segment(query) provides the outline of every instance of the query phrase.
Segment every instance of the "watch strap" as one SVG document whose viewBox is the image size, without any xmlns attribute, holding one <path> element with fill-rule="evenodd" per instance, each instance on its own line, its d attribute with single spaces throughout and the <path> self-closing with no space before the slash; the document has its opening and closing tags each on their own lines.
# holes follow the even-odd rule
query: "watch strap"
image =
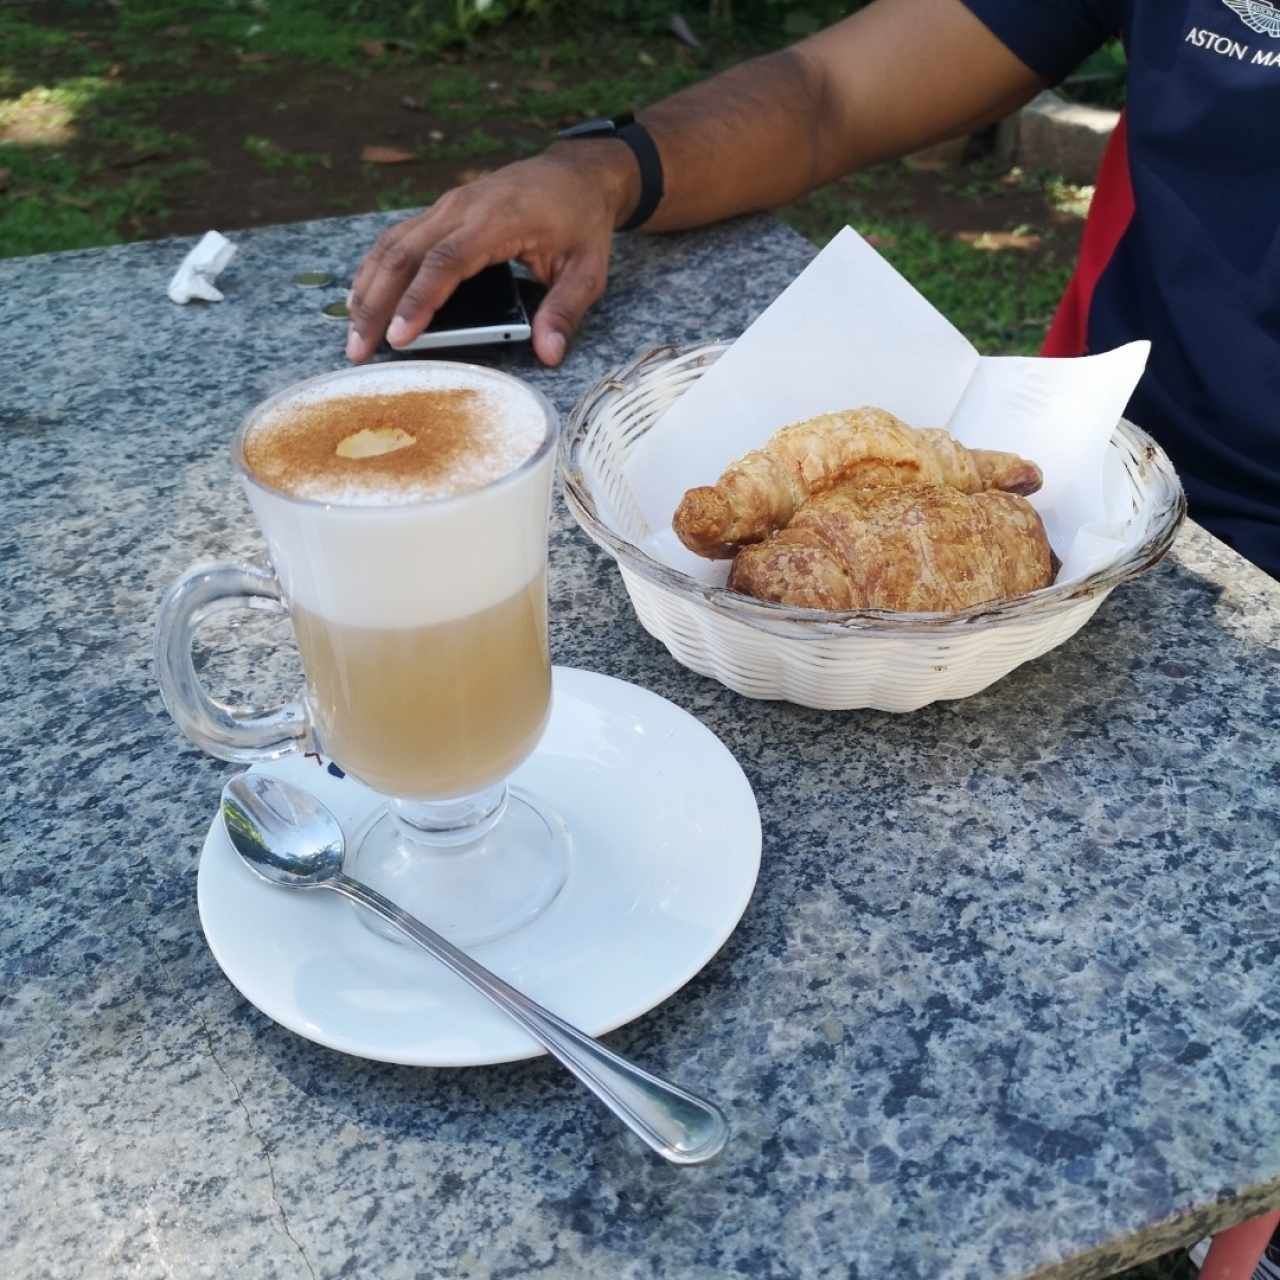
<svg viewBox="0 0 1280 1280">
<path fill-rule="evenodd" d="M 632 113 L 628 112 L 611 118 L 596 118 L 561 130 L 559 136 L 564 139 L 613 137 L 623 142 L 630 148 L 638 164 L 640 179 L 640 195 L 631 216 L 618 230 L 629 231 L 642 226 L 655 212 L 664 195 L 664 183 L 662 163 L 656 144 L 646 128 L 635 119 Z"/>
<path fill-rule="evenodd" d="M 616 136 L 630 147 L 638 163 L 640 176 L 640 193 L 636 206 L 628 220 L 619 228 L 623 231 L 629 231 L 640 227 L 652 217 L 664 195 L 664 178 L 661 160 L 656 144 L 647 129 L 633 118 L 616 129 Z"/>
</svg>

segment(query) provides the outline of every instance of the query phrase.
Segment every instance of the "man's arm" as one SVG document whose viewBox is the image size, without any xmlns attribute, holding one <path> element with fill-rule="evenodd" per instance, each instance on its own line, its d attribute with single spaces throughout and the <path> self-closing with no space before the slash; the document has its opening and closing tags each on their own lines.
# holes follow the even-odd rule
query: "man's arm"
<svg viewBox="0 0 1280 1280">
<path fill-rule="evenodd" d="M 647 109 L 640 117 L 657 140 L 664 164 L 666 195 L 646 229 L 675 231 L 740 213 L 777 207 L 851 171 L 972 130 L 999 119 L 1034 96 L 1043 83 L 957 0 L 882 0 L 789 49 L 744 64 Z"/>
<path fill-rule="evenodd" d="M 881 0 L 790 49 L 745 63 L 640 112 L 660 151 L 664 172 L 665 197 L 645 229 L 663 231 L 698 226 L 740 213 L 776 207 L 860 166 L 903 154 L 1000 118 L 1038 92 L 1043 82 L 957 0 Z M 540 359 L 557 365 L 582 315 L 604 290 L 612 232 L 627 219 L 639 198 L 638 168 L 626 144 L 608 139 L 557 143 L 541 156 L 515 164 L 449 193 L 422 214 L 385 232 L 358 270 L 350 302 L 352 327 L 347 353 L 357 361 L 370 355 L 385 331 L 393 346 L 413 340 L 460 281 L 493 262 L 519 257 L 551 288 L 534 321 L 534 344 Z"/>
</svg>

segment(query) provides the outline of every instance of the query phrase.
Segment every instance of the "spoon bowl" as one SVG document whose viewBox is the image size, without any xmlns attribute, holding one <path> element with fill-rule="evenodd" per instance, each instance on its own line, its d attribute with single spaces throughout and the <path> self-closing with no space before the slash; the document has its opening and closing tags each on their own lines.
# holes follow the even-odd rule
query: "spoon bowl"
<svg viewBox="0 0 1280 1280">
<path fill-rule="evenodd" d="M 335 816 L 310 793 L 263 775 L 245 772 L 231 779 L 223 789 L 221 811 L 228 837 L 242 860 L 265 881 L 292 888 L 324 887 L 342 875 L 345 844 L 343 833 Z"/>
</svg>

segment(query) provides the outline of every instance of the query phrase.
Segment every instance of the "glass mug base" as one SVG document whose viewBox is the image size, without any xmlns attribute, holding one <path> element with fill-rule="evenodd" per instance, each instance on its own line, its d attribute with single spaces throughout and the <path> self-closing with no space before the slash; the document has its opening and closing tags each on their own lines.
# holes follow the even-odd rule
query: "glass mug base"
<svg viewBox="0 0 1280 1280">
<path fill-rule="evenodd" d="M 356 836 L 344 870 L 386 896 L 459 947 L 473 946 L 505 937 L 536 920 L 560 894 L 568 878 L 572 843 L 565 822 L 544 803 L 522 789 L 502 785 L 478 796 L 444 804 L 409 804 L 398 800 L 374 814 Z M 402 944 L 404 937 L 365 911 L 357 911 L 357 919 L 373 932 Z"/>
</svg>

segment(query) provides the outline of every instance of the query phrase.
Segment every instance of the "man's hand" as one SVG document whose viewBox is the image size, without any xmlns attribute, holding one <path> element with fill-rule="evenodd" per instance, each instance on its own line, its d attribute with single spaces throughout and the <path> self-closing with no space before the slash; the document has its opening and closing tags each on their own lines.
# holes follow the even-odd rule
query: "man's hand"
<svg viewBox="0 0 1280 1280">
<path fill-rule="evenodd" d="M 384 334 L 392 347 L 403 346 L 419 335 L 456 286 L 488 265 L 518 258 L 549 290 L 533 321 L 533 346 L 545 364 L 558 365 L 586 310 L 604 293 L 614 228 L 625 219 L 639 195 L 638 169 L 626 145 L 612 140 L 587 140 L 558 144 L 541 156 L 511 165 L 448 193 L 421 214 L 386 230 L 359 266 L 348 303 L 351 320 L 347 356 L 358 363 L 373 353 Z"/>
</svg>

